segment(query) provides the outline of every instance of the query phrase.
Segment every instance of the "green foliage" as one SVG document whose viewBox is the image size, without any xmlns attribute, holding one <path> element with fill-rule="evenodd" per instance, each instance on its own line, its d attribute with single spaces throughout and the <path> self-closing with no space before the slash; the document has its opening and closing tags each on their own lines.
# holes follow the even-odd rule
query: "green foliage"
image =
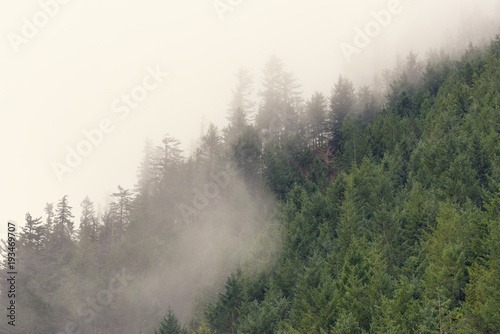
<svg viewBox="0 0 500 334">
<path fill-rule="evenodd" d="M 331 144 L 336 147 L 340 147 L 342 138 L 341 131 L 342 125 L 345 117 L 355 111 L 356 101 L 355 89 L 351 81 L 345 77 L 339 76 L 332 90 L 330 100 L 330 127 L 329 125 L 330 132 Z"/>
<path fill-rule="evenodd" d="M 145 331 L 159 333 L 188 333 L 161 296 L 171 296 L 176 302 L 187 295 L 194 300 L 192 309 L 178 307 L 191 333 L 500 333 L 500 131 L 500 35 L 484 49 L 470 45 L 460 59 L 454 60 L 444 53 L 431 52 L 424 63 L 413 51 L 392 70 L 385 72 L 386 100 L 382 107 L 380 87 L 355 89 L 349 78 L 338 77 L 329 100 L 317 92 L 303 105 L 296 81 L 278 58 L 272 57 L 265 66 L 255 122 L 251 123 L 254 103 L 250 99 L 253 84 L 249 73 L 241 69 L 229 110 L 227 127 L 221 130 L 210 124 L 193 155 L 185 158 L 176 139 L 166 135 L 159 147 L 147 143 L 136 192 L 119 187 L 106 208 L 97 211 L 88 197 L 82 204 L 79 233 L 75 233 L 71 206 L 66 195 L 54 206 L 46 204 L 44 220 L 27 214 L 20 240 L 20 286 L 19 309 L 23 310 L 22 332 L 58 332 L 57 324 L 73 318 L 80 325 L 84 322 L 71 305 L 102 290 L 115 268 L 128 267 L 140 275 L 151 270 L 159 277 L 144 290 L 155 295 L 147 309 L 129 306 L 142 297 L 136 290 L 115 297 L 117 302 L 94 316 L 101 332 Z M 168 280 L 174 268 L 180 268 L 179 280 Z M 1 290 L 9 289 L 5 280 L 0 283 Z M 2 305 L 8 303 L 4 294 L 0 294 Z M 132 308 L 135 317 L 123 315 Z"/>
<path fill-rule="evenodd" d="M 166 315 L 162 320 L 160 323 L 160 328 L 153 333 L 157 334 L 188 334 L 187 330 L 183 329 L 178 319 L 175 314 L 171 308 L 169 308 Z"/>
<path fill-rule="evenodd" d="M 245 304 L 245 305 L 242 309 L 242 315 L 236 330 L 237 333 L 256 334 L 274 333 L 278 329 L 278 325 L 280 322 L 286 315 L 290 307 L 288 300 L 275 290 L 270 290 L 266 292 L 265 299 L 260 303 L 256 300 Z"/>
<path fill-rule="evenodd" d="M 240 313 L 240 309 L 246 299 L 244 288 L 241 279 L 241 271 L 240 269 L 230 275 L 227 279 L 224 293 L 220 293 L 218 299 L 217 303 L 209 306 L 206 311 L 206 318 L 212 330 L 219 333 L 234 333 Z"/>
</svg>

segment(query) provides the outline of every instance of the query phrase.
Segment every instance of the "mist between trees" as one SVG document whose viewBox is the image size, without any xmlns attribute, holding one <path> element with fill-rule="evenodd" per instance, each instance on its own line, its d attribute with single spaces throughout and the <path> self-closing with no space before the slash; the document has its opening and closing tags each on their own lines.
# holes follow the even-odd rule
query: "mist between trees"
<svg viewBox="0 0 500 334">
<path fill-rule="evenodd" d="M 228 110 L 228 123 L 221 131 L 211 123 L 201 137 L 197 150 L 185 157 L 178 140 L 167 134 L 158 145 L 146 142 L 135 189 L 116 188 L 106 209 L 97 212 L 89 197 L 81 203 L 82 213 L 77 227 L 68 196 L 45 206 L 42 217 L 28 213 L 19 238 L 18 290 L 19 324 L 14 331 L 2 322 L 1 332 L 55 333 L 61 330 L 86 333 L 418 333 L 484 333 L 500 331 L 498 208 L 500 204 L 500 35 L 486 44 L 468 46 L 457 58 L 443 52 L 429 52 L 425 58 L 411 52 L 375 81 L 375 85 L 356 88 L 347 76 L 338 76 L 328 97 L 318 91 L 304 101 L 296 78 L 275 55 L 265 63 L 258 98 L 253 100 L 253 78 L 245 68 L 236 72 L 236 84 Z M 126 287 L 115 293 L 117 285 L 110 285 L 118 268 L 126 268 Z M 5 291 L 6 281 L 1 280 L 1 291 Z M 7 305 L 2 292 L 0 302 Z"/>
</svg>

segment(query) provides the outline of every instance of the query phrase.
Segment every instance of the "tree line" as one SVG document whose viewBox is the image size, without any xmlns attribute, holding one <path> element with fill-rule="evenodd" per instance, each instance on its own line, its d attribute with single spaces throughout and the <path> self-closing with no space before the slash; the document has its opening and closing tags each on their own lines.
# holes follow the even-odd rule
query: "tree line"
<svg viewBox="0 0 500 334">
<path fill-rule="evenodd" d="M 500 171 L 500 39 L 498 35 L 486 46 L 470 45 L 458 59 L 452 58 L 445 52 L 430 52 L 423 61 L 413 51 L 375 79 L 374 85 L 356 88 L 347 77 L 338 76 L 328 97 L 317 91 L 304 101 L 298 81 L 278 57 L 272 56 L 264 66 L 260 91 L 255 91 L 251 74 L 243 68 L 236 73 L 236 83 L 227 112 L 228 123 L 222 130 L 210 123 L 194 152 L 186 157 L 178 140 L 166 134 L 159 146 L 147 141 L 138 171 L 138 182 L 134 189 L 117 188 L 105 209 L 97 211 L 88 197 L 81 204 L 82 212 L 77 229 L 67 196 L 45 207 L 43 216 L 28 214 L 20 235 L 19 258 L 19 302 L 22 313 L 18 332 L 59 332 L 68 321 L 92 333 L 490 333 L 500 332 L 500 266 L 499 241 Z M 112 305 L 103 308 L 91 321 L 80 314 L 77 301 L 96 295 L 115 271 L 125 267 L 136 277 L 136 285 L 116 296 Z M 200 201 L 202 191 L 209 194 L 202 205 Z M 0 288 L 4 292 L 7 283 L 2 280 Z"/>
</svg>

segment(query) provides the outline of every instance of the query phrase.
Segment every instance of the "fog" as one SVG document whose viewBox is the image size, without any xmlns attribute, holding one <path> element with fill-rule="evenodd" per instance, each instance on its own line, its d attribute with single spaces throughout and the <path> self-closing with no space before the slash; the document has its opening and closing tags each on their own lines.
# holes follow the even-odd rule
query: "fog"
<svg viewBox="0 0 500 334">
<path fill-rule="evenodd" d="M 498 1 L 435 1 L 401 2 L 402 13 L 393 16 L 391 22 L 364 48 L 348 62 L 339 47 L 342 42 L 353 44 L 356 27 L 363 28 L 372 20 L 371 12 L 387 8 L 389 1 L 371 1 L 357 2 L 317 0 L 313 1 L 243 1 L 231 11 L 223 11 L 221 20 L 211 1 L 171 2 L 148 1 L 144 3 L 110 1 L 105 4 L 95 1 L 78 2 L 72 1 L 60 6 L 59 12 L 26 43 L 13 43 L 7 37 L 9 33 L 22 34 L 23 18 L 30 18 L 41 9 L 36 0 L 2 4 L 1 23 L 3 39 L 2 50 L 0 99 L 2 141 L 1 188 L 1 219 L 22 222 L 25 212 L 31 210 L 35 216 L 47 201 L 54 201 L 67 193 L 74 208 L 87 195 L 98 202 L 118 184 L 130 187 L 135 183 L 136 167 L 146 138 L 158 141 L 167 132 L 180 140 L 187 152 L 200 135 L 202 119 L 223 126 L 236 71 L 242 65 L 253 74 L 257 91 L 261 71 L 268 57 L 273 53 L 282 59 L 287 69 L 293 72 L 302 86 L 304 98 L 317 91 L 328 93 L 339 74 L 347 75 L 358 85 L 372 81 L 373 75 L 393 63 L 398 54 L 405 55 L 411 50 L 424 57 L 429 48 L 439 48 L 447 43 L 463 47 L 469 36 L 475 40 L 490 37 L 500 10 Z M 53 161 L 62 162 L 67 155 L 66 146 L 74 147 L 82 138 L 82 130 L 96 128 L 102 118 L 109 118 L 117 124 L 115 130 L 76 168 L 59 181 L 52 168 Z M 158 66 L 171 73 L 125 120 L 119 120 L 109 105 L 141 81 L 147 66 Z"/>
<path fill-rule="evenodd" d="M 499 31 L 500 1 L 491 0 L 479 1 L 378 1 L 317 0 L 229 1 L 65 1 L 32 0 L 0 3 L 1 58 L 0 67 L 0 131 L 3 139 L 0 144 L 0 219 L 5 227 L 9 219 L 23 225 L 26 211 L 37 217 L 42 216 L 45 203 L 56 203 L 67 194 L 77 229 L 81 213 L 80 203 L 88 195 L 99 214 L 103 214 L 117 185 L 133 190 L 138 181 L 137 173 L 147 138 L 159 146 L 165 133 L 179 140 L 185 159 L 194 154 L 211 122 L 221 130 L 227 123 L 226 116 L 236 82 L 235 74 L 240 67 L 247 68 L 254 78 L 254 100 L 261 88 L 262 69 L 271 55 L 279 57 L 301 85 L 302 97 L 307 100 L 316 90 L 328 96 L 339 75 L 347 76 L 356 86 L 373 85 L 375 76 L 394 66 L 397 60 L 412 51 L 424 60 L 428 51 L 444 48 L 452 54 L 457 54 L 471 42 L 484 43 Z M 221 288 L 230 269 L 258 250 L 257 237 L 263 228 L 259 207 L 273 202 L 267 194 L 258 200 L 245 192 L 248 206 L 236 208 L 232 204 L 220 203 L 220 211 L 213 210 L 202 228 L 191 228 L 176 241 L 176 245 L 187 245 L 179 250 L 183 263 L 169 262 L 143 274 L 121 298 L 141 298 L 142 308 L 156 302 L 171 304 L 181 317 L 190 312 L 197 287 L 206 280 Z M 221 229 L 232 230 L 235 221 L 251 216 L 247 226 L 236 238 L 221 236 Z M 97 128 L 101 133 L 79 159 L 69 157 Z M 126 95 L 133 95 L 136 87 L 143 87 L 141 99 L 126 103 Z M 51 15 L 31 27 L 44 7 Z M 391 14 L 371 31 L 381 11 Z M 6 239 L 7 227 L 0 229 L 0 238 Z M 229 243 L 221 246 L 221 239 Z"/>
</svg>

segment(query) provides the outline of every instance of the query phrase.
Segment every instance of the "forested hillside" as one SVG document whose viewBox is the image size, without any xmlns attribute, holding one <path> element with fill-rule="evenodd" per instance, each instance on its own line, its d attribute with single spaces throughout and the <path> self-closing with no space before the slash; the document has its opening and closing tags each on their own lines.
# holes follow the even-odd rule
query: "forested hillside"
<svg viewBox="0 0 500 334">
<path fill-rule="evenodd" d="M 277 57 L 272 56 L 264 66 L 261 85 L 256 89 L 249 71 L 239 70 L 225 128 L 208 125 L 195 152 L 185 155 L 176 139 L 167 135 L 160 144 L 146 143 L 135 190 L 118 187 L 105 208 L 98 210 L 88 197 L 82 204 L 82 217 L 73 217 L 70 197 L 26 214 L 26 221 L 18 241 L 18 333 L 301 333 L 500 333 L 500 38 L 499 34 L 487 46 L 470 46 L 457 60 L 443 51 L 421 56 L 411 52 L 390 71 L 385 71 L 373 86 L 355 87 L 348 77 L 338 76 L 329 96 L 318 92 L 304 100 L 298 82 Z M 1 305 L 7 305 L 8 281 L 1 280 Z"/>
</svg>

